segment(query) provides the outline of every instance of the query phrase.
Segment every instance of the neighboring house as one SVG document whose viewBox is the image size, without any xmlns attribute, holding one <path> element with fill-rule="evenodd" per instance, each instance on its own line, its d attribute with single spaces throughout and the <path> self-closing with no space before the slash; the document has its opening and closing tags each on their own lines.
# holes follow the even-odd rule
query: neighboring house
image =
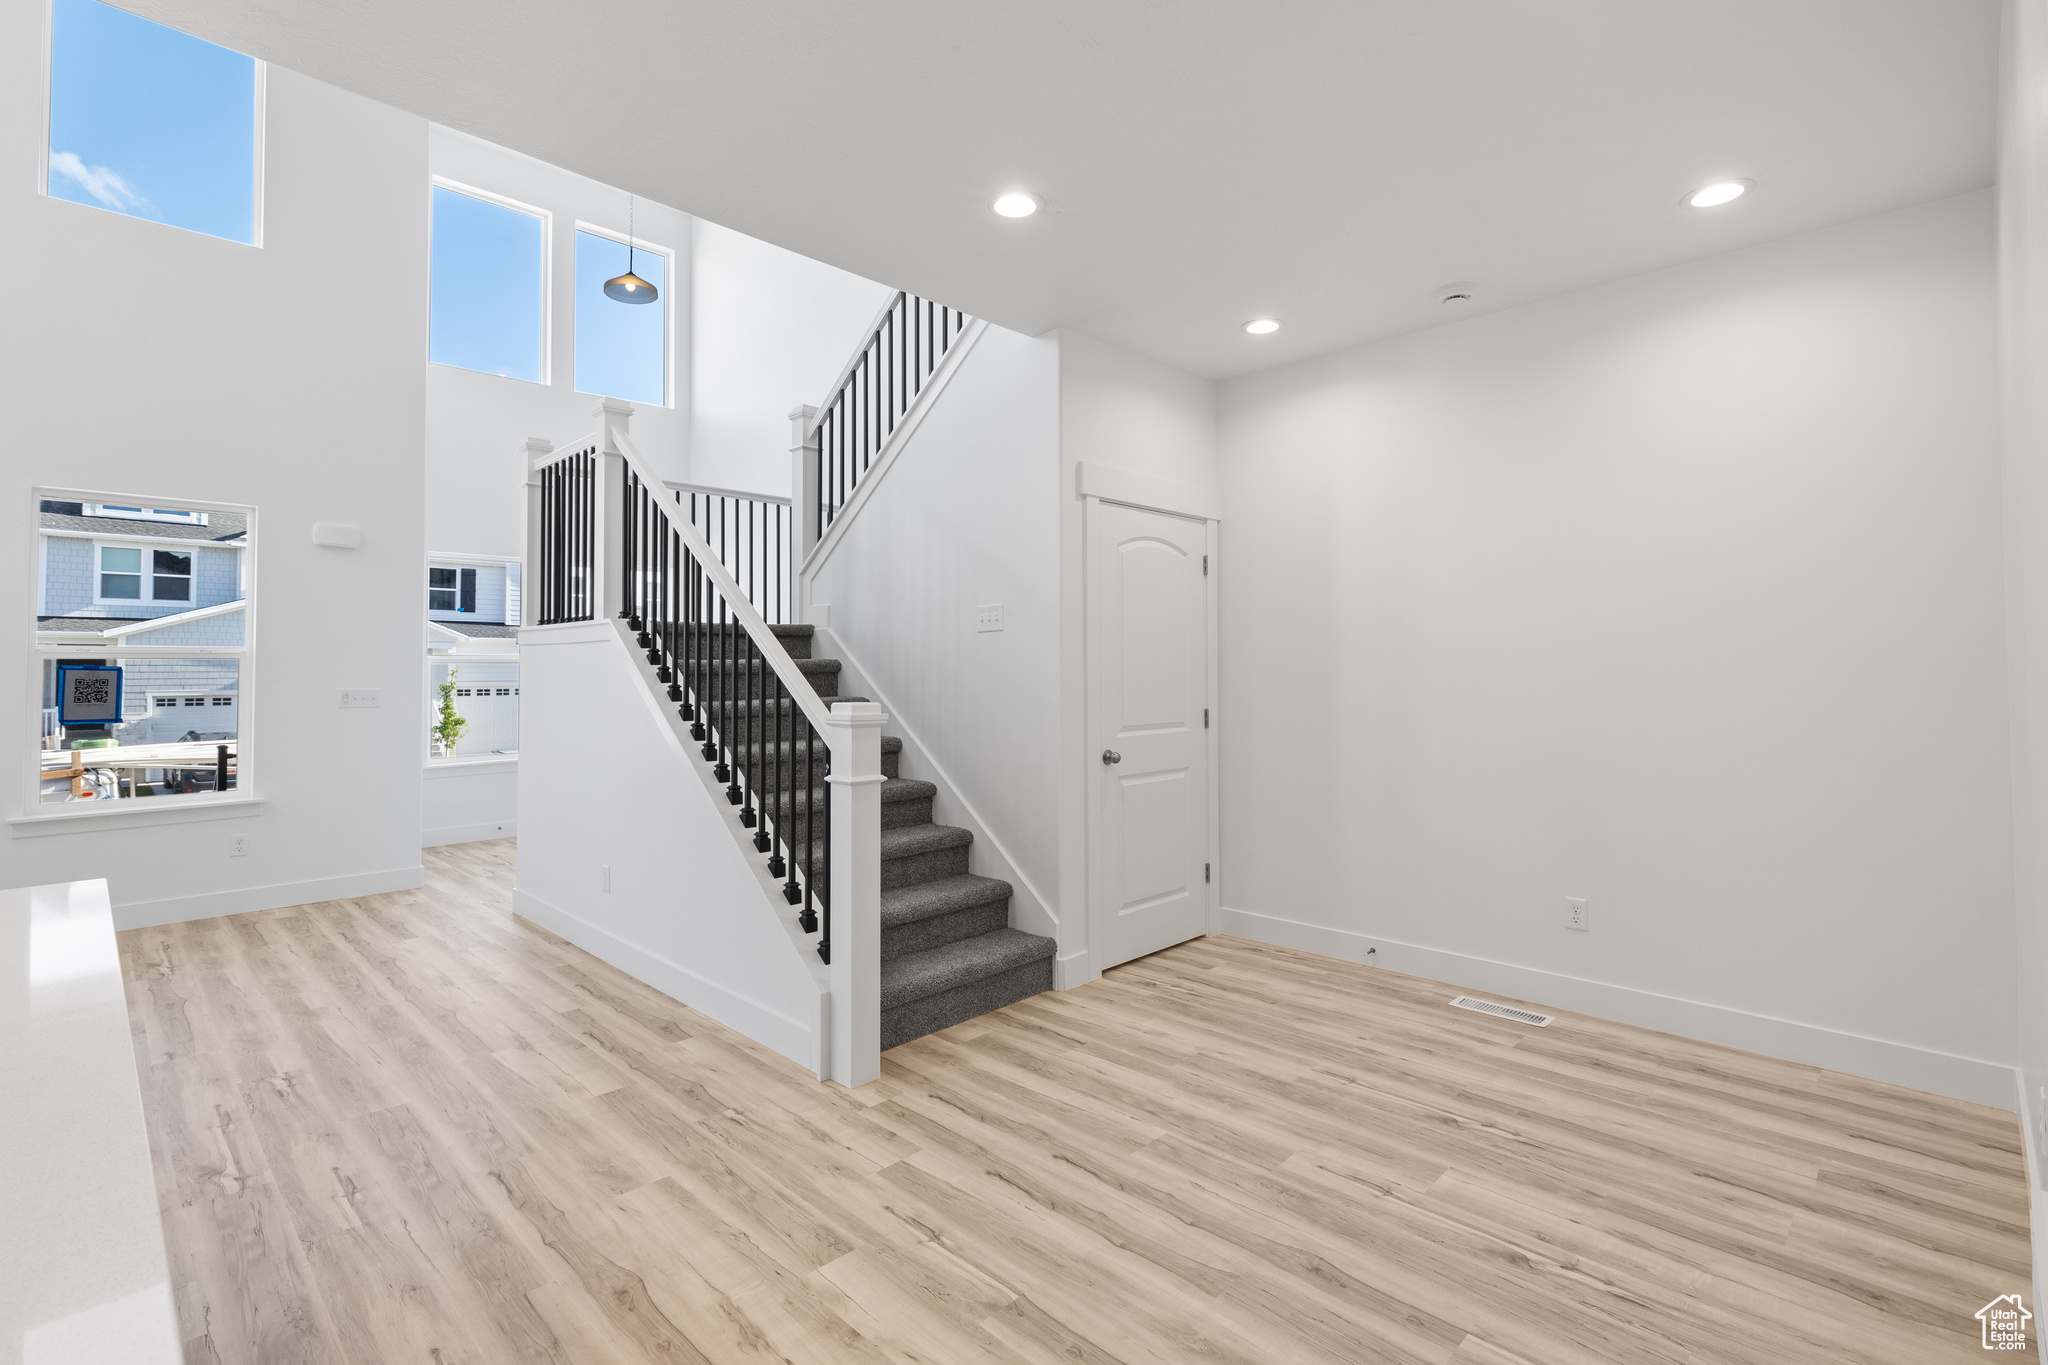
<svg viewBox="0 0 2048 1365">
<path fill-rule="evenodd" d="M 43 643 L 106 646 L 241 646 L 245 641 L 247 522 L 240 514 L 44 500 L 39 509 L 38 637 Z M 236 660 L 153 657 L 123 660 L 123 738 L 143 742 L 232 736 L 237 733 L 239 678 Z M 54 672 L 45 681 L 44 707 L 55 706 Z"/>
<path fill-rule="evenodd" d="M 452 556 L 430 557 L 428 573 L 428 619 L 453 623 L 469 622 L 517 626 L 519 619 L 520 580 L 518 563 L 474 561 Z"/>
<path fill-rule="evenodd" d="M 520 604 L 520 565 L 437 554 L 429 559 L 426 645 L 429 658 L 429 727 L 438 715 L 439 689 L 454 669 L 455 709 L 467 722 L 452 752 L 436 751 L 434 757 L 468 759 L 516 755 L 519 742 L 519 675 L 517 638 Z"/>
</svg>

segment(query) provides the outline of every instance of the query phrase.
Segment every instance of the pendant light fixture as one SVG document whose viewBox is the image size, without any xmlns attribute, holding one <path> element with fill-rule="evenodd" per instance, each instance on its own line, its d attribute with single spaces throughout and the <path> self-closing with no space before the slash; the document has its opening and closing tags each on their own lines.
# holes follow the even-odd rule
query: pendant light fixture
<svg viewBox="0 0 2048 1365">
<path fill-rule="evenodd" d="M 603 291 L 608 298 L 627 304 L 645 304 L 655 302 L 660 295 L 657 288 L 634 273 L 635 201 L 629 194 L 629 253 L 628 272 L 604 282 Z"/>
</svg>

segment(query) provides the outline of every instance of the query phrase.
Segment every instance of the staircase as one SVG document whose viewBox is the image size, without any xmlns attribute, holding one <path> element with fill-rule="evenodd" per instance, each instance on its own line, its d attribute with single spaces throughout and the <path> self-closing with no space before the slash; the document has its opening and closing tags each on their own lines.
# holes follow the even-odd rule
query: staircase
<svg viewBox="0 0 2048 1365">
<path fill-rule="evenodd" d="M 900 776 L 901 739 L 885 735 L 882 741 L 881 834 L 881 1048 L 886 1049 L 1052 988 L 1055 940 L 1009 927 L 1010 883 L 969 872 L 970 831 L 933 822 L 934 783 Z M 838 693 L 839 660 L 813 658 L 814 626 L 776 625 L 770 629 L 822 700 L 865 701 Z M 774 731 L 773 746 L 787 763 L 792 757 L 789 702 L 777 703 L 778 721 L 754 726 L 755 734 Z M 806 803 L 824 803 L 822 780 L 807 791 L 794 788 L 782 804 L 785 817 L 798 815 Z M 746 761 L 759 762 L 762 745 L 742 748 Z M 729 716 L 744 732 L 746 720 L 736 713 Z"/>
</svg>

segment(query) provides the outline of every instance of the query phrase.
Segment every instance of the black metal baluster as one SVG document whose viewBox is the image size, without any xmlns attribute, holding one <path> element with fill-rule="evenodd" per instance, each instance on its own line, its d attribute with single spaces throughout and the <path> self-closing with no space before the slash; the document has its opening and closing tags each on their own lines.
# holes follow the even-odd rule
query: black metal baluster
<svg viewBox="0 0 2048 1365">
<path fill-rule="evenodd" d="M 774 716 L 774 749 L 769 781 L 774 822 L 768 869 L 770 876 L 783 878 L 788 868 L 781 854 L 788 843 L 789 811 L 784 783 L 783 734 L 785 723 L 782 701 L 783 686 L 778 672 L 770 684 L 769 691 Z"/>
<path fill-rule="evenodd" d="M 831 960 L 831 942 L 832 912 L 830 891 L 832 855 L 832 798 L 829 780 L 831 768 L 831 753 L 827 748 L 823 756 L 822 790 L 823 820 L 822 884 L 819 888 L 820 928 L 821 935 L 817 951 L 822 961 L 829 964 Z"/>
</svg>

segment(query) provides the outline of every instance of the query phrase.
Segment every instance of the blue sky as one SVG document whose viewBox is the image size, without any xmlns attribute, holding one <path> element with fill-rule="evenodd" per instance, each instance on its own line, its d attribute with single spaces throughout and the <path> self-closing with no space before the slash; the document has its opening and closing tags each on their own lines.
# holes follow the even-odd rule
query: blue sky
<svg viewBox="0 0 2048 1365">
<path fill-rule="evenodd" d="M 55 0 L 51 72 L 48 194 L 244 243 L 255 241 L 255 61 L 250 58 L 93 0 Z"/>
<path fill-rule="evenodd" d="M 433 190 L 433 217 L 429 359 L 438 363 L 535 382 L 543 381 L 544 232 L 541 218 L 436 185 Z"/>
<path fill-rule="evenodd" d="M 628 248 L 617 240 L 578 230 L 576 234 L 575 337 L 576 344 L 575 387 L 580 392 L 655 405 L 666 404 L 666 316 L 668 305 L 665 255 L 640 251 L 633 254 L 633 272 L 661 290 L 661 300 L 652 305 L 633 305 L 612 300 L 603 293 L 603 282 L 628 270 Z"/>
</svg>

